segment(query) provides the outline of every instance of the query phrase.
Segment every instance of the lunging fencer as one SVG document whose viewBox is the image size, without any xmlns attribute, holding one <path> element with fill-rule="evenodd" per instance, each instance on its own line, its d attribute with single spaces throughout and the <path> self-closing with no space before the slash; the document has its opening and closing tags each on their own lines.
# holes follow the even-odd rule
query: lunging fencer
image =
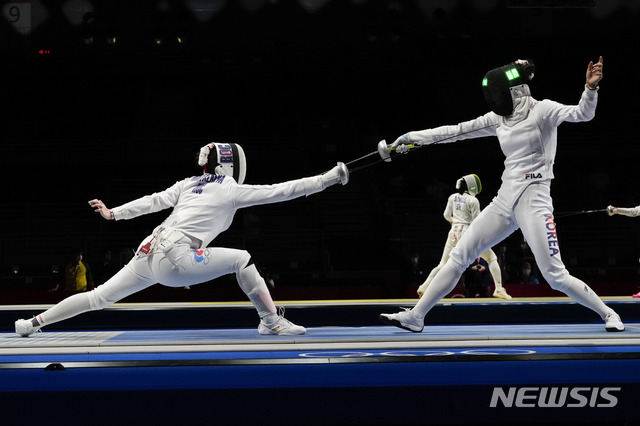
<svg viewBox="0 0 640 426">
<path fill-rule="evenodd" d="M 208 246 L 219 234 L 229 228 L 237 209 L 258 205 L 281 202 L 317 193 L 338 182 L 345 186 L 349 179 L 349 170 L 341 162 L 324 174 L 271 185 L 243 185 L 246 172 L 245 154 L 240 145 L 232 143 L 211 143 L 201 148 L 198 164 L 205 169 L 202 175 L 185 178 L 163 191 L 151 194 L 111 209 L 98 199 L 89 201 L 90 206 L 106 220 L 126 220 L 173 207 L 170 214 L 140 245 L 134 258 L 110 279 L 92 291 L 71 296 L 29 320 L 21 319 L 15 322 L 15 332 L 25 338 L 43 327 L 91 310 L 100 310 L 130 295 L 158 283 L 171 287 L 181 287 L 205 282 L 227 274 L 234 273 L 240 286 L 256 309 L 260 318 L 258 329 L 259 334 L 298 335 L 306 332 L 304 327 L 291 323 L 278 313 L 264 280 L 260 275 L 248 252 L 244 250 Z"/>
<path fill-rule="evenodd" d="M 610 216 L 616 215 L 620 215 L 630 217 L 636 217 L 640 216 L 640 205 L 631 208 L 625 207 L 616 207 L 609 205 L 606 209 L 607 214 Z M 640 291 L 632 295 L 633 298 L 640 298 Z"/>
<path fill-rule="evenodd" d="M 564 105 L 551 100 L 538 101 L 532 97 L 528 83 L 534 76 L 534 64 L 523 59 L 488 71 L 482 82 L 484 96 L 491 111 L 475 119 L 454 125 L 410 132 L 398 138 L 391 146 L 397 153 L 408 152 L 410 144 L 425 145 L 444 140 L 450 141 L 491 136 L 497 137 L 505 157 L 502 184 L 496 196 L 471 224 L 464 237 L 452 251 L 449 260 L 436 275 L 422 297 L 412 309 L 393 314 L 380 314 L 382 322 L 415 332 L 422 332 L 424 325 L 424 318 L 437 302 L 452 290 L 464 271 L 479 255 L 500 242 L 519 228 L 530 246 L 543 276 L 552 288 L 563 292 L 577 302 L 596 312 L 604 320 L 606 331 L 624 331 L 624 326 L 618 314 L 600 299 L 586 283 L 570 275 L 561 259 L 550 191 L 551 181 L 554 177 L 553 164 L 557 146 L 557 127 L 564 122 L 584 122 L 594 118 L 598 97 L 599 83 L 603 76 L 603 60 L 601 56 L 598 62 L 588 64 L 584 89 L 577 105 Z"/>
<path fill-rule="evenodd" d="M 468 174 L 456 180 L 456 192 L 449 196 L 443 215 L 451 225 L 439 264 L 433 268 L 423 284 L 417 289 L 418 297 L 422 296 L 437 273 L 449 259 L 451 252 L 463 236 L 471 223 L 476 219 L 480 212 L 480 204 L 476 196 L 483 190 L 480 178 L 474 174 Z M 487 262 L 495 287 L 493 297 L 508 299 L 512 298 L 506 291 L 502 284 L 502 275 L 497 258 L 491 247 L 479 256 Z"/>
</svg>

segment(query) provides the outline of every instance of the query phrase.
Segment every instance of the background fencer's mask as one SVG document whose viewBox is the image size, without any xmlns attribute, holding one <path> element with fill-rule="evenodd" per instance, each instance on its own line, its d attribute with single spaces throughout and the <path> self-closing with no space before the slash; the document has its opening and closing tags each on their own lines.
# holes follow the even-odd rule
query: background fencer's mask
<svg viewBox="0 0 640 426">
<path fill-rule="evenodd" d="M 203 167 L 206 173 L 216 174 L 229 176 L 234 178 L 238 184 L 243 184 L 246 174 L 246 158 L 243 149 L 239 144 L 233 143 L 211 143 L 202 147 L 199 155 L 198 164 Z"/>
<path fill-rule="evenodd" d="M 480 179 L 477 175 L 473 174 L 469 174 L 464 176 L 457 180 L 456 185 L 456 189 L 465 189 L 471 194 L 469 195 L 475 196 L 481 192 L 482 188 Z"/>
<path fill-rule="evenodd" d="M 482 82 L 483 92 L 486 101 L 490 109 L 496 114 L 507 117 L 513 113 L 515 104 L 515 99 L 522 96 L 530 96 L 530 92 L 526 83 L 533 79 L 534 75 L 535 67 L 533 63 L 527 60 L 518 60 L 514 62 L 491 70 L 487 72 Z"/>
</svg>

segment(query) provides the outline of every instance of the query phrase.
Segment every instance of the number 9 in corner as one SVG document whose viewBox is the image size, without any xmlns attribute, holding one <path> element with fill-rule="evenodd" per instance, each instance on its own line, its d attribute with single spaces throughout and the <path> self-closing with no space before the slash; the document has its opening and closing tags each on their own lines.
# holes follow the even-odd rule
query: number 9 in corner
<svg viewBox="0 0 640 426">
<path fill-rule="evenodd" d="M 15 0 L 2 5 L 2 15 L 5 20 L 11 24 L 18 33 L 25 35 L 30 33 L 31 27 L 31 8 L 32 6 L 30 1 L 25 1 Z"/>
</svg>

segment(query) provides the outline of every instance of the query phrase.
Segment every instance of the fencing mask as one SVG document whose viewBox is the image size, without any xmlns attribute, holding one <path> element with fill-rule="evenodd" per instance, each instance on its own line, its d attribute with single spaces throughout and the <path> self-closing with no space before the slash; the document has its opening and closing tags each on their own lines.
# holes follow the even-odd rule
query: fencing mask
<svg viewBox="0 0 640 426">
<path fill-rule="evenodd" d="M 480 179 L 477 175 L 473 174 L 469 174 L 464 176 L 457 180 L 456 185 L 456 189 L 460 190 L 464 192 L 464 190 L 469 191 L 470 195 L 475 196 L 481 192 L 482 188 Z"/>
<path fill-rule="evenodd" d="M 238 184 L 243 184 L 246 173 L 246 158 L 243 149 L 239 144 L 233 143 L 211 143 L 201 147 L 198 164 L 204 168 L 205 172 L 215 174 L 230 176 L 234 178 Z"/>
<path fill-rule="evenodd" d="M 526 96 L 531 96 L 526 83 L 534 77 L 535 65 L 527 60 L 518 60 L 514 62 L 491 70 L 487 72 L 482 82 L 483 92 L 486 101 L 490 109 L 496 114 L 507 117 L 513 113 L 514 109 L 514 102 L 517 97 Z"/>
</svg>

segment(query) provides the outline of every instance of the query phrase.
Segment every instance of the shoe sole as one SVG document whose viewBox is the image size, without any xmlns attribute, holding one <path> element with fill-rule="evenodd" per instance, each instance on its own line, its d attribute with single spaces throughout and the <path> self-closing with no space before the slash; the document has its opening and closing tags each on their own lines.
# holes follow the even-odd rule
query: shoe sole
<svg viewBox="0 0 640 426">
<path fill-rule="evenodd" d="M 625 331 L 624 325 L 623 327 L 622 325 L 622 329 L 620 329 L 614 326 L 609 326 L 611 327 L 605 327 L 606 331 L 609 332 L 621 332 Z"/>
<path fill-rule="evenodd" d="M 300 332 L 275 332 L 267 328 L 263 329 L 258 329 L 258 333 L 262 335 L 284 335 L 288 336 L 295 335 L 301 335 L 306 333 L 306 328 L 304 331 Z"/>
<path fill-rule="evenodd" d="M 495 298 L 499 298 L 503 299 L 508 300 L 512 299 L 512 296 L 508 295 L 502 295 L 499 293 L 494 293 L 492 296 Z"/>
<path fill-rule="evenodd" d="M 40 329 L 36 329 L 31 332 L 18 332 L 16 329 L 16 333 L 22 337 L 25 338 L 40 332 Z"/>
<path fill-rule="evenodd" d="M 401 322 L 395 319 L 390 319 L 380 314 L 379 319 L 382 322 L 386 324 L 395 326 L 411 332 L 418 333 L 422 332 L 424 327 L 420 328 L 420 330 L 415 330 L 403 325 L 402 324 Z"/>
</svg>

